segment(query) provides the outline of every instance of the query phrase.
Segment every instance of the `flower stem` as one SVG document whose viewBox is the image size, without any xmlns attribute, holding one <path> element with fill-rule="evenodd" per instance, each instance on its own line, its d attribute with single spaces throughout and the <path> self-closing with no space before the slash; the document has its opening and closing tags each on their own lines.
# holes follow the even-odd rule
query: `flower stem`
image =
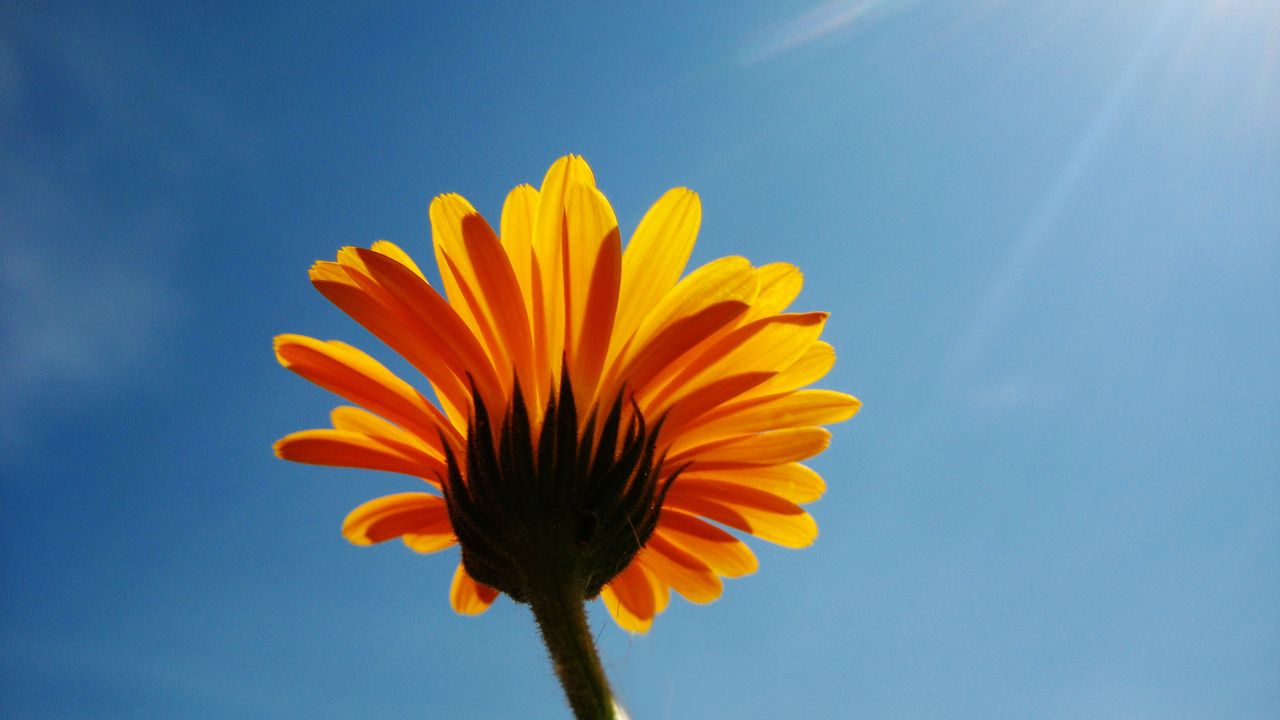
<svg viewBox="0 0 1280 720">
<path fill-rule="evenodd" d="M 569 703 L 578 720 L 612 720 L 615 716 L 612 695 L 595 647 L 587 621 L 582 593 L 576 592 L 572 582 L 554 582 L 550 577 L 546 583 L 530 594 L 529 603 Z"/>
</svg>

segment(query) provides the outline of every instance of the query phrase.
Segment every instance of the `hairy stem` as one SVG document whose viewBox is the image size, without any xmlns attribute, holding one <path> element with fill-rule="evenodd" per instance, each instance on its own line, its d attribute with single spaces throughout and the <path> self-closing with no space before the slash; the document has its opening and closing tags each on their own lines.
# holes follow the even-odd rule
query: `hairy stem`
<svg viewBox="0 0 1280 720">
<path fill-rule="evenodd" d="M 613 720 L 615 716 L 612 695 L 595 647 L 587 621 L 582 593 L 573 582 L 557 582 L 558 578 L 544 577 L 537 588 L 531 588 L 529 603 L 569 703 L 577 720 Z"/>
</svg>

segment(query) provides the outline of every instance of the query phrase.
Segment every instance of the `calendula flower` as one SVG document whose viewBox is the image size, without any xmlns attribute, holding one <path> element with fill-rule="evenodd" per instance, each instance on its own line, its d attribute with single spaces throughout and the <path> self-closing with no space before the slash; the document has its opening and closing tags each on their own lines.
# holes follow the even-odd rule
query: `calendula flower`
<svg viewBox="0 0 1280 720">
<path fill-rule="evenodd" d="M 351 345 L 294 335 L 276 337 L 275 352 L 282 365 L 355 404 L 332 411 L 332 427 L 289 434 L 274 445 L 279 457 L 299 462 L 390 471 L 420 478 L 419 490 L 376 498 L 351 511 L 342 528 L 346 539 L 363 546 L 399 538 L 412 550 L 429 554 L 460 543 L 462 552 L 449 597 L 456 612 L 482 613 L 501 591 L 531 605 L 548 635 L 539 606 L 601 597 L 610 615 L 628 631 L 644 632 L 668 604 L 671 589 L 694 603 L 708 603 L 722 595 L 723 579 L 752 573 L 758 562 L 749 547 L 722 526 L 788 547 L 806 547 L 817 535 L 816 523 L 800 506 L 823 493 L 824 481 L 801 462 L 826 448 L 830 434 L 820 426 L 850 418 L 860 406 L 855 398 L 831 390 L 804 389 L 825 375 L 834 363 L 834 349 L 819 339 L 827 314 L 785 312 L 802 287 L 800 272 L 784 262 L 755 267 L 742 257 L 723 257 L 682 277 L 701 221 L 699 196 L 684 188 L 667 191 L 646 213 L 623 250 L 615 214 L 583 159 L 569 155 L 552 164 L 539 190 L 522 184 L 507 196 L 498 233 L 460 195 L 439 195 L 429 207 L 434 249 L 444 293 L 433 287 L 408 253 L 388 241 L 338 251 L 336 262 L 316 262 L 309 275 L 317 290 L 420 370 L 432 390 L 430 396 Z"/>
</svg>

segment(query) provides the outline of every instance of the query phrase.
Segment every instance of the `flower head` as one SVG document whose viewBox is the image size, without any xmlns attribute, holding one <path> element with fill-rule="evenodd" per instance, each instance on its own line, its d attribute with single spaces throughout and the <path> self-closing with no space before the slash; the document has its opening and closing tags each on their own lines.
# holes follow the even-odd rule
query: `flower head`
<svg viewBox="0 0 1280 720">
<path fill-rule="evenodd" d="M 358 546 L 399 538 L 414 551 L 430 553 L 461 543 L 463 556 L 450 591 L 457 612 L 482 613 L 502 591 L 521 601 L 531 579 L 544 572 L 568 573 L 586 599 L 600 593 L 610 614 L 627 630 L 646 631 L 674 590 L 695 603 L 711 602 L 722 593 L 722 578 L 751 574 L 758 564 L 750 548 L 720 525 L 785 546 L 802 548 L 817 536 L 816 523 L 798 504 L 818 499 L 826 486 L 818 474 L 799 462 L 824 450 L 830 434 L 819 426 L 851 418 L 860 404 L 847 394 L 804 388 L 824 376 L 834 363 L 834 350 L 819 339 L 827 314 L 784 312 L 801 288 L 800 272 L 784 262 L 755 267 L 741 257 L 722 258 L 682 276 L 701 221 L 699 197 L 685 188 L 668 191 L 647 211 L 623 252 L 616 217 L 584 160 L 570 155 L 553 163 L 539 190 L 523 184 L 508 194 L 498 233 L 457 194 L 435 197 L 429 212 L 444 294 L 435 290 L 409 254 L 390 242 L 340 250 L 335 262 L 317 262 L 309 274 L 317 289 L 426 376 L 435 401 L 361 351 L 343 343 L 285 334 L 275 338 L 276 355 L 284 366 L 355 404 L 334 409 L 331 428 L 295 432 L 276 442 L 276 454 L 292 461 L 398 472 L 425 480 L 423 491 L 392 494 L 363 504 L 348 515 L 342 533 Z"/>
</svg>

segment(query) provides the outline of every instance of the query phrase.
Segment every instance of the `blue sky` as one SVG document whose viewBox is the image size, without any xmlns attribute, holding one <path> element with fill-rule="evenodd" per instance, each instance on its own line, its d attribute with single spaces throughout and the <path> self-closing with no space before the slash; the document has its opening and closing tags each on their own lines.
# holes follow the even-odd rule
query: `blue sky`
<svg viewBox="0 0 1280 720">
<path fill-rule="evenodd" d="M 1152 0 L 1061 2 L 860 2 L 637 4 L 626 7 L 285 4 L 9 3 L 0 13 L 0 705 L 10 718 L 376 718 L 562 717 L 563 704 L 526 609 L 504 599 L 482 618 L 455 617 L 446 604 L 453 557 L 418 557 L 400 547 L 352 548 L 337 533 L 344 513 L 367 498 L 410 488 L 395 476 L 288 465 L 270 455 L 275 437 L 322 423 L 333 399 L 275 365 L 269 338 L 283 331 L 349 339 L 390 362 L 389 354 L 308 286 L 305 268 L 339 248 L 387 237 L 426 257 L 429 197 L 456 190 L 493 218 L 505 193 L 567 151 L 586 155 L 627 232 L 665 188 L 685 184 L 702 194 L 704 218 L 695 262 L 732 254 L 797 263 L 807 274 L 800 307 L 832 311 L 826 335 L 841 357 L 824 385 L 858 394 L 866 406 L 815 463 L 831 489 L 812 507 L 823 534 L 803 552 L 754 544 L 763 566 L 708 607 L 675 600 L 648 636 L 627 636 L 593 608 L 605 665 L 634 718 L 1268 718 L 1280 715 L 1280 39 L 1280 7 L 1268 0 Z"/>
</svg>

